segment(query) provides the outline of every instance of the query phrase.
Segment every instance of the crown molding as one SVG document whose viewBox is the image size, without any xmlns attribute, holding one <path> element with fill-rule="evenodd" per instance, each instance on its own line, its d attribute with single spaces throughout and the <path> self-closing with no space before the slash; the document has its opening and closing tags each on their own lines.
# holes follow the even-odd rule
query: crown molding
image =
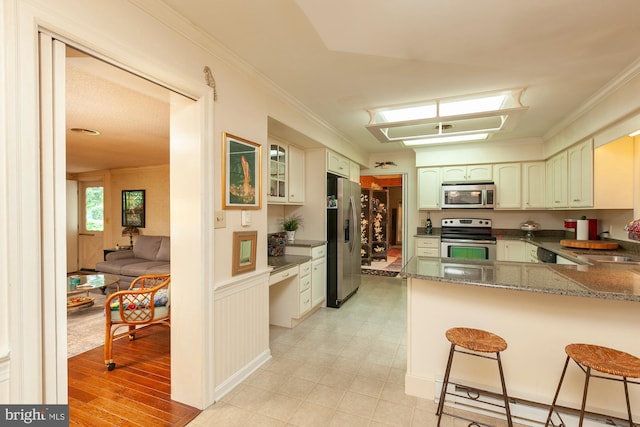
<svg viewBox="0 0 640 427">
<path fill-rule="evenodd" d="M 640 75 L 640 57 L 631 64 L 620 72 L 620 73 L 594 94 L 583 104 L 546 133 L 543 137 L 544 140 L 550 140 L 564 129 L 568 127 L 582 116 L 586 114 L 595 108 L 608 97 L 615 93 Z"/>
</svg>

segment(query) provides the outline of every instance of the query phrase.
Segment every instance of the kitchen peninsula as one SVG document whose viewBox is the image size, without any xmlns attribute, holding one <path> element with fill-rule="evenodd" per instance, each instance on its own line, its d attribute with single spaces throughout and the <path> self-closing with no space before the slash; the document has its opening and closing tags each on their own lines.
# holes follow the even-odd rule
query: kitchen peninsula
<svg viewBox="0 0 640 427">
<path fill-rule="evenodd" d="M 599 264 L 595 265 L 567 265 L 465 260 L 424 257 L 414 257 L 405 266 L 402 276 L 407 279 L 408 320 L 406 393 L 428 399 L 438 395 L 450 345 L 444 334 L 447 329 L 460 326 L 484 329 L 500 335 L 507 341 L 508 347 L 502 356 L 508 392 L 515 400 L 511 408 L 515 417 L 524 416 L 544 422 L 546 409 L 536 404 L 550 405 L 566 356 L 563 348 L 570 343 L 591 343 L 614 348 L 640 356 L 640 265 Z M 622 383 L 598 380 L 591 385 L 587 405 L 589 411 L 627 418 Z M 495 366 L 477 358 L 465 358 L 453 364 L 452 378 L 491 392 L 499 391 Z M 563 406 L 579 408 L 585 376 L 575 365 L 570 365 L 559 400 Z M 640 386 L 630 385 L 630 394 L 634 417 L 640 417 Z"/>
</svg>

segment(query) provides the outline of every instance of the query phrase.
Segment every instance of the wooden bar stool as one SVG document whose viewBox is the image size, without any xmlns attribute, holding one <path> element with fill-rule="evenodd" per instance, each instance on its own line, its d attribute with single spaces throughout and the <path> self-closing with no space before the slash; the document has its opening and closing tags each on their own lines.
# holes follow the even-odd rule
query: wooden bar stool
<svg viewBox="0 0 640 427">
<path fill-rule="evenodd" d="M 492 333 L 483 330 L 467 328 L 452 328 L 446 331 L 445 335 L 447 339 L 451 344 L 448 360 L 437 410 L 438 419 L 437 426 L 439 426 L 443 414 L 468 421 L 476 425 L 480 423 L 453 414 L 444 412 L 444 404 L 447 393 L 447 388 L 450 383 L 449 378 L 454 354 L 457 352 L 467 354 L 472 356 L 481 357 L 497 361 L 502 391 L 502 395 L 508 426 L 512 427 L 512 422 L 508 398 L 500 356 L 500 352 L 504 351 L 507 347 L 506 341 L 502 338 Z M 477 353 L 495 353 L 495 357 L 479 354 Z M 489 402 L 482 402 L 490 405 L 499 406 Z M 457 347 L 472 351 L 471 352 L 458 349 Z M 475 397 L 474 400 L 480 400 Z"/>
<path fill-rule="evenodd" d="M 625 394 L 629 425 L 633 427 L 632 415 L 629 398 L 628 383 L 639 384 L 638 382 L 628 380 L 628 378 L 640 378 L 640 359 L 630 354 L 617 350 L 596 345 L 584 344 L 570 344 L 565 347 L 567 357 L 553 401 L 544 427 L 546 427 L 550 422 L 570 359 L 574 361 L 585 374 L 585 382 L 582 403 L 580 413 L 579 427 L 583 424 L 589 381 L 591 377 L 623 382 Z M 607 376 L 595 375 L 591 373 L 592 369 L 596 371 L 614 376 L 613 377 Z M 615 377 L 622 377 L 622 379 L 614 378 Z"/>
</svg>

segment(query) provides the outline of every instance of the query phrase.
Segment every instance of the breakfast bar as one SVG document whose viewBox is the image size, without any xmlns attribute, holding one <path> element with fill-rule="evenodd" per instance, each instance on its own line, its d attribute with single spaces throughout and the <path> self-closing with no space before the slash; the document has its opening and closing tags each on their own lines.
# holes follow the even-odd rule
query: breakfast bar
<svg viewBox="0 0 640 427">
<path fill-rule="evenodd" d="M 595 265 L 569 265 L 467 260 L 425 257 L 413 257 L 405 266 L 402 275 L 407 281 L 408 319 L 406 393 L 432 400 L 438 395 L 447 359 L 449 344 L 444 335 L 446 330 L 453 327 L 466 327 L 488 330 L 504 338 L 508 344 L 502 359 L 509 396 L 513 398 L 512 413 L 515 418 L 544 421 L 562 370 L 566 356 L 564 348 L 569 343 L 589 343 L 618 349 L 640 357 L 640 265 L 599 264 Z M 588 411 L 627 418 L 622 383 L 594 380 L 589 390 Z M 495 366 L 480 360 L 464 360 L 455 364 L 451 376 L 460 378 L 480 389 L 499 394 L 500 385 L 496 380 Z M 564 407 L 580 408 L 585 375 L 575 366 L 569 366 L 558 402 Z M 630 385 L 629 390 L 634 418 L 640 418 L 640 386 Z"/>
</svg>

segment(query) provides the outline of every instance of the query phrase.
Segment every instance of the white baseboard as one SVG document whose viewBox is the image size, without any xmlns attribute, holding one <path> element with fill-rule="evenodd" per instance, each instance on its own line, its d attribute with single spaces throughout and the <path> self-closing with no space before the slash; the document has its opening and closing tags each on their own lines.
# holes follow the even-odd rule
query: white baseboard
<svg viewBox="0 0 640 427">
<path fill-rule="evenodd" d="M 271 358 L 271 354 L 270 349 L 267 349 L 245 366 L 215 388 L 214 397 L 214 401 L 218 401 L 227 394 L 259 368 Z"/>
</svg>

